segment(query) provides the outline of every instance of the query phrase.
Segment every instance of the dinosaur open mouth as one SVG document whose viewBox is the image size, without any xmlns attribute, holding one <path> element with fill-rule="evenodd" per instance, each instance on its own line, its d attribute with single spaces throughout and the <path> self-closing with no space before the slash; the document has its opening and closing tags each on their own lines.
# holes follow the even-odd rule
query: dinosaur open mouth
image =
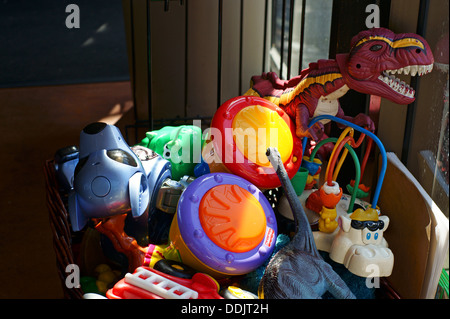
<svg viewBox="0 0 450 319">
<path fill-rule="evenodd" d="M 433 63 L 428 65 L 413 65 L 398 69 L 391 70 L 387 70 L 383 71 L 381 75 L 377 78 L 382 81 L 390 87 L 395 92 L 407 97 L 412 98 L 414 97 L 415 91 L 406 83 L 398 78 L 397 78 L 392 74 L 404 74 L 414 76 L 418 75 L 418 77 L 431 72 L 433 67 Z"/>
</svg>

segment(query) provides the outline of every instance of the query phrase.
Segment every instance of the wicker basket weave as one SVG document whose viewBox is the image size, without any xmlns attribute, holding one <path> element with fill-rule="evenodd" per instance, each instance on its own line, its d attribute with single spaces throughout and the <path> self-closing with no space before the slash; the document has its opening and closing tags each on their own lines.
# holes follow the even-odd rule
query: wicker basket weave
<svg viewBox="0 0 450 319">
<path fill-rule="evenodd" d="M 69 215 L 58 190 L 58 183 L 56 178 L 53 160 L 47 160 L 44 167 L 46 194 L 46 201 L 49 212 L 50 225 L 53 233 L 53 244 L 56 256 L 56 263 L 58 272 L 61 282 L 65 298 L 70 299 L 80 299 L 83 295 L 81 288 L 68 288 L 66 285 L 66 267 L 70 264 L 76 264 L 76 256 L 74 256 L 73 234 L 72 234 L 69 221 Z"/>
</svg>

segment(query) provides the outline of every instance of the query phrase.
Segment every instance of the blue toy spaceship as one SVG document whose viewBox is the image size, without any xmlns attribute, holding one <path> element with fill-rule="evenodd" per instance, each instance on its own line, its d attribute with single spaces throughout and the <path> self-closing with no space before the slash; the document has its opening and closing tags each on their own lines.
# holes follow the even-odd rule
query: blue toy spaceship
<svg viewBox="0 0 450 319">
<path fill-rule="evenodd" d="M 119 129 L 113 125 L 98 122 L 87 125 L 80 134 L 79 161 L 75 169 L 73 183 L 73 191 L 69 194 L 68 207 L 71 224 L 74 231 L 82 230 L 90 218 L 103 218 L 129 212 L 136 218 L 144 214 L 149 204 L 149 187 L 147 177 L 141 162 L 125 141 Z"/>
</svg>

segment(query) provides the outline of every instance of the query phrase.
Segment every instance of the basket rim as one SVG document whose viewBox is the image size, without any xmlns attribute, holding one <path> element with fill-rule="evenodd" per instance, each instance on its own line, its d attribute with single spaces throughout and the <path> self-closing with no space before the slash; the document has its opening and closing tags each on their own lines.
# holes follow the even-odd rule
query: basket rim
<svg viewBox="0 0 450 319">
<path fill-rule="evenodd" d="M 84 296 L 81 287 L 68 288 L 66 284 L 66 267 L 70 264 L 75 264 L 75 256 L 74 256 L 69 219 L 69 215 L 65 207 L 59 191 L 55 170 L 55 161 L 51 159 L 45 161 L 44 169 L 46 197 L 46 203 L 49 214 L 49 221 L 53 237 L 53 246 L 56 257 L 56 264 L 58 275 L 60 279 L 63 291 L 64 297 L 68 299 L 80 299 Z"/>
</svg>

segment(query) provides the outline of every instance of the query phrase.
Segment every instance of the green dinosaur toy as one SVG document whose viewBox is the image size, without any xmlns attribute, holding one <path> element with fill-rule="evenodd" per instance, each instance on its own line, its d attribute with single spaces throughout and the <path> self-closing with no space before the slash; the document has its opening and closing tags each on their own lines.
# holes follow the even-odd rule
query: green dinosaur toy
<svg viewBox="0 0 450 319">
<path fill-rule="evenodd" d="M 183 125 L 179 126 L 166 126 L 158 130 L 146 132 L 146 136 L 138 145 L 146 147 L 152 150 L 166 159 L 171 163 L 172 180 L 180 180 L 184 175 L 194 176 L 194 168 L 201 160 L 201 151 L 203 144 L 202 131 L 200 127 L 189 125 Z"/>
</svg>

